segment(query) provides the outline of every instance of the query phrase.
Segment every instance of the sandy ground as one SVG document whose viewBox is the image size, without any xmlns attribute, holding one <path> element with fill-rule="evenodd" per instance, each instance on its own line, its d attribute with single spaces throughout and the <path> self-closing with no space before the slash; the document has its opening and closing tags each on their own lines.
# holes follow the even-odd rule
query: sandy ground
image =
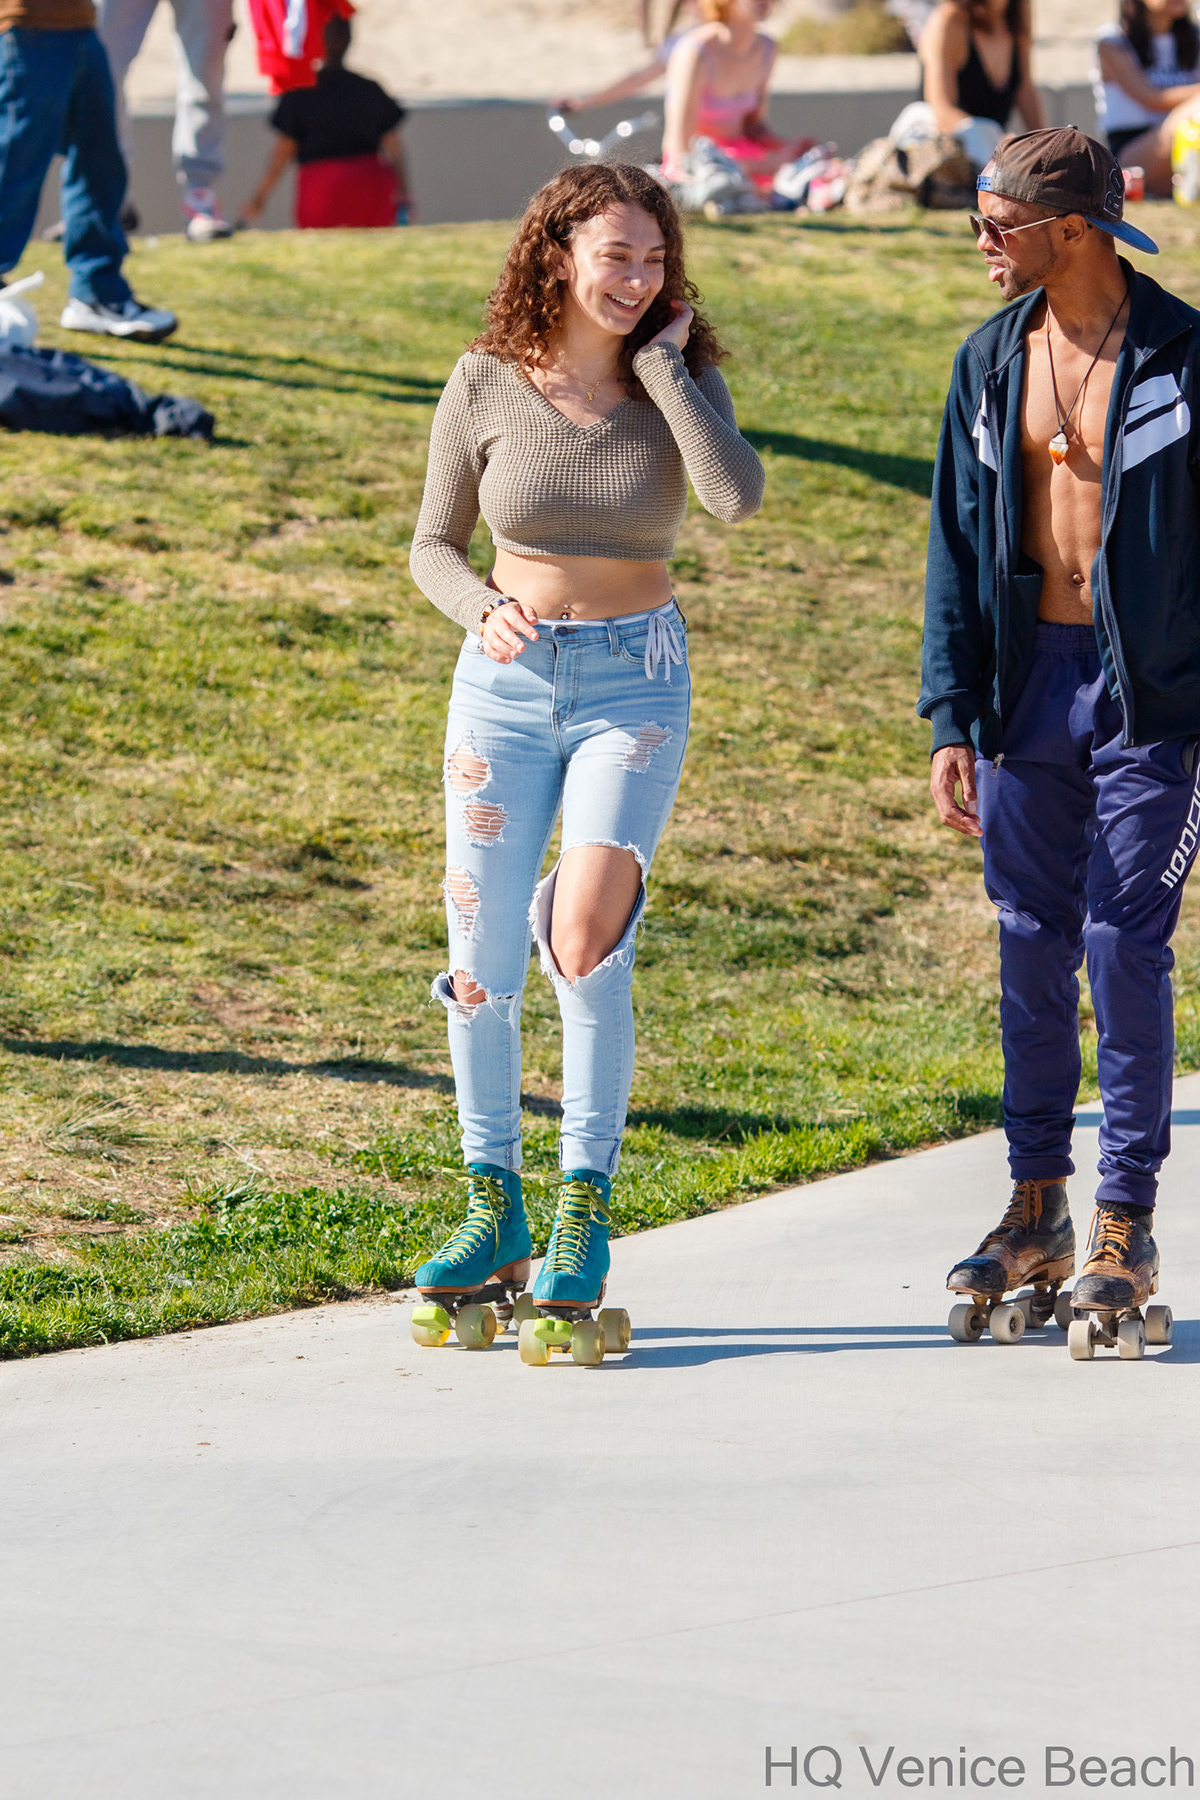
<svg viewBox="0 0 1200 1800">
<path fill-rule="evenodd" d="M 424 0 L 359 0 L 353 65 L 412 100 L 491 97 L 533 98 L 600 87 L 646 60 L 636 19 L 636 0 L 440 0 L 436 8 Z M 1090 36 L 1117 11 L 1113 0 L 1034 0 L 1036 74 L 1041 80 L 1057 84 L 1087 79 Z M 780 58 L 773 86 L 780 92 L 916 85 L 915 58 L 877 57 Z M 133 106 L 160 101 L 175 91 L 170 5 L 162 0 L 145 45 L 129 76 L 128 94 Z M 265 93 L 243 0 L 237 0 L 238 29 L 227 62 L 227 88 L 236 95 Z M 805 0 L 780 0 L 771 25 L 780 30 Z"/>
</svg>

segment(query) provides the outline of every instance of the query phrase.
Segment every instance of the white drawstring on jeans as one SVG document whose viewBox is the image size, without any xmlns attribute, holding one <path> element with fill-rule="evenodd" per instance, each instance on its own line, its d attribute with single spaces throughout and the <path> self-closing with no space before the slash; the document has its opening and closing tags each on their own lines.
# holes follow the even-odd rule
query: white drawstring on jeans
<svg viewBox="0 0 1200 1800">
<path fill-rule="evenodd" d="M 644 662 L 646 677 L 650 680 L 655 679 L 660 664 L 665 664 L 665 682 L 670 685 L 672 664 L 682 667 L 684 659 L 681 646 L 672 623 L 659 613 L 653 613 L 649 621 Z"/>
</svg>

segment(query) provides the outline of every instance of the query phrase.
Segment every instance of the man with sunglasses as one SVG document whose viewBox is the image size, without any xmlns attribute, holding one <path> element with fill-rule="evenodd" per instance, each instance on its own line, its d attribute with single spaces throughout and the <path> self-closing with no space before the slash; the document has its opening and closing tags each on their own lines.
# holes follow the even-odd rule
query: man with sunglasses
<svg viewBox="0 0 1200 1800">
<path fill-rule="evenodd" d="M 1082 1270 L 1073 1291 L 1072 1355 L 1091 1356 L 1097 1329 L 1125 1355 L 1140 1355 L 1145 1333 L 1136 1311 L 1157 1287 L 1159 1256 L 1151 1231 L 1159 1170 L 1168 1152 L 1173 1055 L 1170 941 L 1200 832 L 1200 402 L 1200 315 L 1117 255 L 1114 239 L 1151 254 L 1157 246 L 1123 219 L 1123 175 L 1108 149 L 1069 127 L 1006 137 L 979 178 L 978 247 L 1006 307 L 967 339 L 957 355 L 937 459 L 928 560 L 921 715 L 933 721 L 932 793 L 942 823 L 982 842 L 985 886 L 999 914 L 1005 1124 L 1014 1192 L 1000 1222 L 948 1276 L 948 1288 L 972 1297 L 950 1317 L 956 1336 L 977 1337 L 987 1316 L 996 1336 L 1017 1337 L 1023 1327 L 1002 1297 L 1025 1282 L 1056 1288 L 1076 1267 L 1066 1188 L 1080 1066 L 1077 971 L 1087 954 L 1104 1114 L 1096 1211 Z"/>
</svg>

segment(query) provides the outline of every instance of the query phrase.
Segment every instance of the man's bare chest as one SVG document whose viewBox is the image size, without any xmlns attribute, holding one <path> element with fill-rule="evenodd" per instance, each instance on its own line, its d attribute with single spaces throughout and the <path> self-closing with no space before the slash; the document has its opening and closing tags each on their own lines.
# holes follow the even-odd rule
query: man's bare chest
<svg viewBox="0 0 1200 1800">
<path fill-rule="evenodd" d="M 1033 332 L 1027 345 L 1022 400 L 1022 451 L 1026 466 L 1043 457 L 1047 475 L 1058 466 L 1084 480 L 1100 480 L 1104 443 L 1119 343 L 1110 342 L 1097 360 L 1069 345 L 1048 349 L 1045 330 Z"/>
</svg>

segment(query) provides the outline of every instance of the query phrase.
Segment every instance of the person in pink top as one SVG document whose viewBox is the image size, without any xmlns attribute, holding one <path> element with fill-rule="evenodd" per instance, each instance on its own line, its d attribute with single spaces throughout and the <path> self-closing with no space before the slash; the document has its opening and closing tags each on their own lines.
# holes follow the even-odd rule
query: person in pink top
<svg viewBox="0 0 1200 1800">
<path fill-rule="evenodd" d="M 752 178 L 767 185 L 777 170 L 812 146 L 813 138 L 783 141 L 771 133 L 767 123 L 767 87 L 778 49 L 775 40 L 760 28 L 772 8 L 773 0 L 701 0 L 700 10 L 706 21 L 679 40 L 669 60 L 662 171 L 670 181 L 683 177 L 687 158 L 698 138 L 710 138 Z"/>
</svg>

